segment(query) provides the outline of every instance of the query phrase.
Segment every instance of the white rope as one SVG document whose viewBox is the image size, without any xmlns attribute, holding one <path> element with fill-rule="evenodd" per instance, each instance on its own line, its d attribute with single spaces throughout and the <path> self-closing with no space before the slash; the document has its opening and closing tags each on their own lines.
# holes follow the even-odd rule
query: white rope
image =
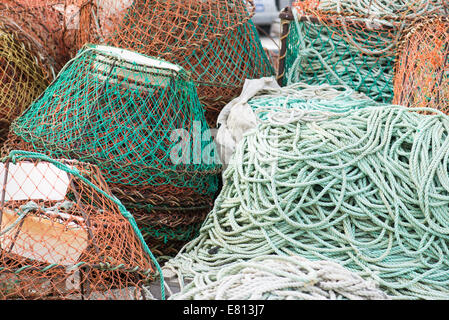
<svg viewBox="0 0 449 320">
<path fill-rule="evenodd" d="M 363 300 L 381 300 L 390 299 L 387 295 L 377 288 L 373 282 L 365 280 L 336 263 L 329 261 L 311 261 L 299 256 L 284 256 L 268 255 L 255 258 L 246 262 L 235 263 L 224 268 L 217 272 L 208 272 L 200 274 L 180 292 L 171 296 L 170 300 L 260 300 L 265 299 L 288 300 L 294 299 L 307 300 L 331 300 L 340 299 Z"/>
</svg>

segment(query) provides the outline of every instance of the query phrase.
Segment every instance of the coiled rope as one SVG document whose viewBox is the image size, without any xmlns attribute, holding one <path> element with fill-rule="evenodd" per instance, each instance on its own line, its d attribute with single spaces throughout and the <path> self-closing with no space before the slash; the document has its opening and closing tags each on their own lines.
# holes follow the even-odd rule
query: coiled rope
<svg viewBox="0 0 449 320">
<path fill-rule="evenodd" d="M 334 300 L 338 299 L 365 300 L 385 300 L 389 297 L 377 288 L 374 283 L 364 280 L 359 276 L 336 263 L 327 261 L 311 261 L 298 256 L 286 257 L 272 255 L 259 257 L 246 262 L 237 263 L 222 269 L 217 274 L 207 273 L 196 276 L 194 280 L 185 287 L 183 291 L 170 297 L 170 300 L 260 300 L 264 299 L 289 300 L 295 299 L 300 300 Z"/>
<path fill-rule="evenodd" d="M 236 149 L 232 161 L 223 175 L 224 185 L 212 211 L 202 226 L 199 237 L 187 244 L 175 258 L 165 264 L 165 268 L 174 270 L 183 281 L 203 272 L 217 271 L 229 264 L 269 254 L 288 255 L 296 254 L 311 260 L 329 260 L 334 261 L 366 278 L 371 278 L 392 297 L 399 298 L 449 299 L 449 174 L 449 117 L 436 110 L 391 106 L 367 108 L 331 116 L 325 121 L 305 121 L 299 113 L 295 121 L 287 114 L 288 123 L 268 120 L 247 133 Z"/>
<path fill-rule="evenodd" d="M 315 85 L 310 85 L 299 82 L 277 89 L 266 89 L 262 91 L 256 96 L 247 102 L 257 115 L 259 119 L 263 119 L 265 114 L 278 110 L 282 111 L 286 109 L 305 110 L 315 110 L 325 112 L 338 113 L 342 113 L 358 109 L 375 106 L 380 106 L 381 104 L 374 101 L 362 93 L 360 93 L 341 85 L 331 85 L 327 84 Z"/>
</svg>

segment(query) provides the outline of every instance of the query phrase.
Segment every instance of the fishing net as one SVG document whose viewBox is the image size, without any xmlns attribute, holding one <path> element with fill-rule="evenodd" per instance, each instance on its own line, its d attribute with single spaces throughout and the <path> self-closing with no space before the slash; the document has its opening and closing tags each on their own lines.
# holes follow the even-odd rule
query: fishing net
<svg viewBox="0 0 449 320">
<path fill-rule="evenodd" d="M 42 0 L 38 1 L 28 0 L 5 0 L 0 5 L 0 14 L 13 20 L 22 30 L 39 43 L 48 56 L 52 59 L 56 71 L 61 69 L 64 65 L 75 53 L 75 44 L 76 30 L 69 27 L 74 14 L 66 5 L 65 0 Z"/>
<path fill-rule="evenodd" d="M 125 15 L 134 0 L 65 0 L 65 14 L 67 22 L 67 29 L 71 30 L 75 30 L 75 34 L 74 40 L 76 49 L 81 49 L 86 43 L 101 43 L 106 38 L 110 36 L 116 26 Z"/>
<path fill-rule="evenodd" d="M 3 143 L 8 132 L 11 121 L 15 119 L 36 98 L 43 92 L 52 78 L 51 66 L 50 62 L 40 46 L 17 26 L 14 22 L 4 17 L 0 17 L 0 143 Z"/>
<path fill-rule="evenodd" d="M 113 36 L 105 40 L 108 44 L 133 50 L 152 56 L 160 57 L 166 60 L 181 66 L 191 73 L 193 81 L 198 85 L 198 97 L 206 111 L 206 117 L 210 126 L 214 127 L 216 123 L 216 117 L 223 106 L 234 97 L 238 96 L 246 78 L 258 78 L 274 74 L 274 71 L 265 52 L 262 47 L 258 34 L 253 23 L 250 19 L 253 8 L 252 3 L 239 0 L 229 1 L 194 1 L 168 0 L 162 1 L 140 0 L 134 2 L 124 19 L 117 25 L 117 29 Z"/>
<path fill-rule="evenodd" d="M 432 16 L 447 16 L 449 12 L 449 6 L 446 0 L 422 0 L 406 1 L 398 0 L 390 1 L 382 0 L 366 1 L 352 0 L 348 1 L 332 0 L 299 0 L 294 3 L 293 9 L 281 13 L 283 30 L 281 38 L 284 46 L 280 60 L 279 82 L 285 85 L 297 82 L 304 81 L 310 84 L 319 84 L 324 83 L 345 85 L 358 91 L 365 93 L 371 98 L 380 102 L 391 103 L 393 98 L 393 90 L 394 66 L 396 59 L 399 42 L 406 27 L 410 26 L 416 19 L 425 19 Z"/>
<path fill-rule="evenodd" d="M 201 224 L 213 206 L 213 197 L 196 193 L 190 188 L 180 188 L 169 186 L 150 188 L 142 193 L 137 188 L 115 185 L 109 189 L 126 207 L 133 215 L 146 243 L 150 246 L 152 251 L 158 256 L 174 256 L 183 245 L 198 235 L 198 231 Z M 11 150 L 17 149 L 30 151 L 34 151 L 33 145 L 25 141 L 10 131 L 8 136 L 0 151 L 0 156 L 3 157 L 7 156 Z"/>
<path fill-rule="evenodd" d="M 435 18 L 417 22 L 411 26 L 403 40 L 400 49 L 400 54 L 397 62 L 395 80 L 394 84 L 395 94 L 394 103 L 412 107 L 430 107 L 438 109 L 446 113 L 449 112 L 449 22 L 448 18 Z"/>
<path fill-rule="evenodd" d="M 132 213 L 140 214 L 150 220 L 152 227 L 157 229 L 171 227 L 154 221 L 151 216 L 172 215 L 171 220 L 182 219 L 185 227 L 190 226 L 189 208 L 193 203 L 199 210 L 193 214 L 204 217 L 203 211 L 209 211 L 218 186 L 218 175 L 222 167 L 215 153 L 215 148 L 193 83 L 186 72 L 179 66 L 122 49 L 100 45 L 87 45 L 73 60 L 69 62 L 41 97 L 14 123 L 6 151 L 20 147 L 26 150 L 36 150 L 55 157 L 67 157 L 95 164 L 100 167 L 112 191 Z"/>
<path fill-rule="evenodd" d="M 153 280 L 156 270 L 159 266 L 151 252 L 145 244 L 133 218 L 120 202 L 107 191 L 107 185 L 98 167 L 92 165 L 71 160 L 53 160 L 41 154 L 18 151 L 14 151 L 0 163 L 2 190 L 1 196 L 0 233 L 1 266 L 0 271 L 0 298 L 8 299 L 143 299 L 141 288 Z"/>
<path fill-rule="evenodd" d="M 322 16 L 327 15 L 335 15 L 356 17 L 365 18 L 370 17 L 374 22 L 376 19 L 393 20 L 412 20 L 419 18 L 437 15 L 445 16 L 449 14 L 449 3 L 445 0 L 411 0 L 407 1 L 401 0 L 370 0 L 368 1 L 362 0 L 298 0 L 293 4 L 302 9 L 302 10 Z"/>
<path fill-rule="evenodd" d="M 208 128 L 198 101 L 194 85 L 184 70 L 176 65 L 121 49 L 105 46 L 87 45 L 62 71 L 41 97 L 31 105 L 13 125 L 13 132 L 27 142 L 32 143 L 35 149 L 59 156 L 72 156 L 78 160 L 95 162 L 105 173 L 105 178 L 109 183 L 127 186 L 159 186 L 168 185 L 191 188 L 205 194 L 216 192 L 216 182 L 212 174 L 217 172 L 221 166 L 214 161 L 214 147 L 210 135 L 200 135 Z M 145 188 L 138 188 L 143 193 Z M 185 135 L 189 140 L 184 142 Z"/>
<path fill-rule="evenodd" d="M 280 63 L 279 80 L 282 85 L 288 85 L 298 82 L 304 82 L 311 85 L 327 84 L 336 85 L 342 85 L 363 93 L 375 101 L 386 103 L 392 102 L 393 96 L 393 88 L 394 66 L 398 39 L 404 26 L 388 23 L 371 26 L 365 21 L 352 20 L 346 17 L 335 16 L 320 18 L 299 14 L 295 6 L 290 13 L 284 16 L 285 20 L 289 21 L 283 35 L 285 48 Z"/>
<path fill-rule="evenodd" d="M 336 263 L 328 261 L 310 261 L 299 256 L 286 257 L 273 255 L 259 257 L 224 268 L 217 273 L 210 272 L 199 275 L 180 292 L 170 296 L 170 300 L 312 300 L 340 300 L 344 299 L 367 300 L 385 300 L 389 297 L 377 288 L 373 282 L 365 280 Z"/>
<path fill-rule="evenodd" d="M 318 111 L 298 113 L 288 109 L 275 112 L 255 129 L 247 133 L 239 144 L 228 167 L 223 174 L 224 184 L 221 192 L 200 230 L 200 235 L 185 246 L 176 257 L 165 264 L 164 268 L 171 269 L 184 281 L 192 280 L 203 273 L 216 272 L 231 264 L 269 254 L 288 255 L 296 254 L 310 260 L 328 260 L 336 262 L 366 279 L 373 279 L 385 293 L 396 299 L 447 299 L 449 295 L 448 231 L 449 183 L 447 172 L 449 118 L 441 112 L 432 108 L 420 109 L 392 105 L 388 107 L 370 107 L 317 119 Z"/>
</svg>

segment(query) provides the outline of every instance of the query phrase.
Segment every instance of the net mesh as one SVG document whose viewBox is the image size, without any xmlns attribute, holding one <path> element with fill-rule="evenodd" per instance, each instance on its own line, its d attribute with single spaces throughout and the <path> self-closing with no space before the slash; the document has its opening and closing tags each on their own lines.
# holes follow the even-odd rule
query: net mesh
<svg viewBox="0 0 449 320">
<path fill-rule="evenodd" d="M 160 233 L 175 234 L 199 224 L 204 219 L 205 213 L 211 209 L 214 196 L 218 188 L 218 177 L 221 167 L 194 85 L 185 71 L 177 65 L 118 48 L 99 45 L 86 45 L 74 59 L 70 61 L 41 97 L 32 104 L 13 125 L 9 136 L 2 150 L 5 155 L 12 149 L 36 150 L 51 156 L 72 158 L 99 165 L 112 191 L 132 213 L 138 217 L 139 228 L 150 227 L 153 233 L 145 232 L 144 236 L 151 248 L 152 239 L 161 239 Z M 190 240 L 194 233 L 188 231 L 185 235 L 165 237 L 166 240 L 177 239 Z"/>
<path fill-rule="evenodd" d="M 351 0 L 297 0 L 294 5 L 306 12 L 310 12 L 320 16 L 329 15 L 349 16 L 353 17 L 377 19 L 390 20 L 412 20 L 421 17 L 435 15 L 445 16 L 449 14 L 449 3 L 445 0 L 371 0 L 367 1 Z"/>
<path fill-rule="evenodd" d="M 48 68 L 50 63 L 39 46 L 12 21 L 4 17 L 0 17 L 0 143 L 3 143 L 9 129 L 10 123 L 36 98 L 44 91 L 52 77 L 50 69 Z"/>
<path fill-rule="evenodd" d="M 364 93 L 378 102 L 391 103 L 394 95 L 393 81 L 394 77 L 394 69 L 400 40 L 405 30 L 414 20 L 434 16 L 444 16 L 449 14 L 447 1 L 441 0 L 422 0 L 408 1 L 396 0 L 392 1 L 374 0 L 365 2 L 353 0 L 344 1 L 334 0 L 297 0 L 293 6 L 289 34 L 287 40 L 287 49 L 285 63 L 285 72 L 281 82 L 286 85 L 298 82 L 304 81 L 310 84 L 317 84 L 328 83 L 334 85 L 343 85 Z"/>
<path fill-rule="evenodd" d="M 394 85 L 395 93 L 394 103 L 412 107 L 430 107 L 438 109 L 446 113 L 449 112 L 449 18 L 434 18 L 432 19 L 419 21 L 411 26 L 403 40 L 400 48 L 400 52 L 396 67 L 396 72 Z"/>
<path fill-rule="evenodd" d="M 265 52 L 262 47 L 259 37 L 254 25 L 250 19 L 253 9 L 252 3 L 239 0 L 229 1 L 192 1 L 168 0 L 162 1 L 140 0 L 134 2 L 123 20 L 117 24 L 117 28 L 113 35 L 104 41 L 109 44 L 137 51 L 152 56 L 160 57 L 166 60 L 180 65 L 192 74 L 193 81 L 198 85 L 198 95 L 201 102 L 206 111 L 206 115 L 209 125 L 214 127 L 216 123 L 216 117 L 224 105 L 239 94 L 246 78 L 257 78 L 273 75 L 274 71 Z"/>
<path fill-rule="evenodd" d="M 377 30 L 367 28 L 365 24 L 340 17 L 327 17 L 323 19 L 311 18 L 300 15 L 294 7 L 293 12 L 294 18 L 290 25 L 287 41 L 287 48 L 285 62 L 285 75 L 282 81 L 283 86 L 299 82 L 304 82 L 311 85 L 329 84 L 334 85 L 343 85 L 348 88 L 364 93 L 373 100 L 388 103 L 393 99 L 393 80 L 394 74 L 393 70 L 397 47 L 391 43 L 395 43 L 402 27 L 390 26 Z"/>
<path fill-rule="evenodd" d="M 46 53 L 53 61 L 56 71 L 62 68 L 65 63 L 75 54 L 75 45 L 76 29 L 68 27 L 73 24 L 72 22 L 75 12 L 72 7 L 67 7 L 65 0 L 4 0 L 0 5 L 0 11 L 1 15 L 9 18 L 15 22 L 20 28 L 42 46 Z"/>
<path fill-rule="evenodd" d="M 0 271 L 0 298 L 5 299 L 138 299 L 142 297 L 140 288 L 152 280 L 155 270 L 151 257 L 146 253 L 130 222 L 125 217 L 127 213 L 122 204 L 108 192 L 107 184 L 97 166 L 70 160 L 52 160 L 42 155 L 14 151 L 0 163 L 2 190 L 1 194 L 0 233 L 1 266 Z"/>
</svg>

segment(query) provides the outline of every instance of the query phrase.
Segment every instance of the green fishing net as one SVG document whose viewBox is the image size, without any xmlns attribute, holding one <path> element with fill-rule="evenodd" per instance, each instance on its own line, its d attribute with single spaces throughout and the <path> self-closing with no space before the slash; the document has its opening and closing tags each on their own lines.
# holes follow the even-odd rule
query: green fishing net
<svg viewBox="0 0 449 320">
<path fill-rule="evenodd" d="M 285 75 L 282 81 L 283 86 L 299 82 L 304 82 L 311 85 L 321 84 L 342 85 L 360 92 L 364 93 L 373 100 L 384 103 L 390 103 L 393 98 L 393 88 L 394 66 L 397 48 L 396 40 L 400 31 L 395 27 L 382 25 L 370 26 L 367 22 L 357 21 L 331 19 L 321 21 L 316 19 L 305 19 L 295 16 L 294 20 L 290 22 L 289 33 L 287 39 L 285 65 Z"/>
<path fill-rule="evenodd" d="M 122 49 L 99 45 L 86 45 L 64 68 L 40 98 L 36 100 L 12 126 L 12 132 L 28 143 L 32 144 L 35 149 L 53 156 L 74 158 L 96 164 L 101 168 L 109 184 L 133 188 L 139 187 L 139 191 L 150 188 L 169 186 L 192 189 L 199 193 L 213 195 L 217 189 L 217 174 L 221 166 L 215 154 L 215 150 L 194 85 L 187 71 L 177 65 Z"/>
</svg>

